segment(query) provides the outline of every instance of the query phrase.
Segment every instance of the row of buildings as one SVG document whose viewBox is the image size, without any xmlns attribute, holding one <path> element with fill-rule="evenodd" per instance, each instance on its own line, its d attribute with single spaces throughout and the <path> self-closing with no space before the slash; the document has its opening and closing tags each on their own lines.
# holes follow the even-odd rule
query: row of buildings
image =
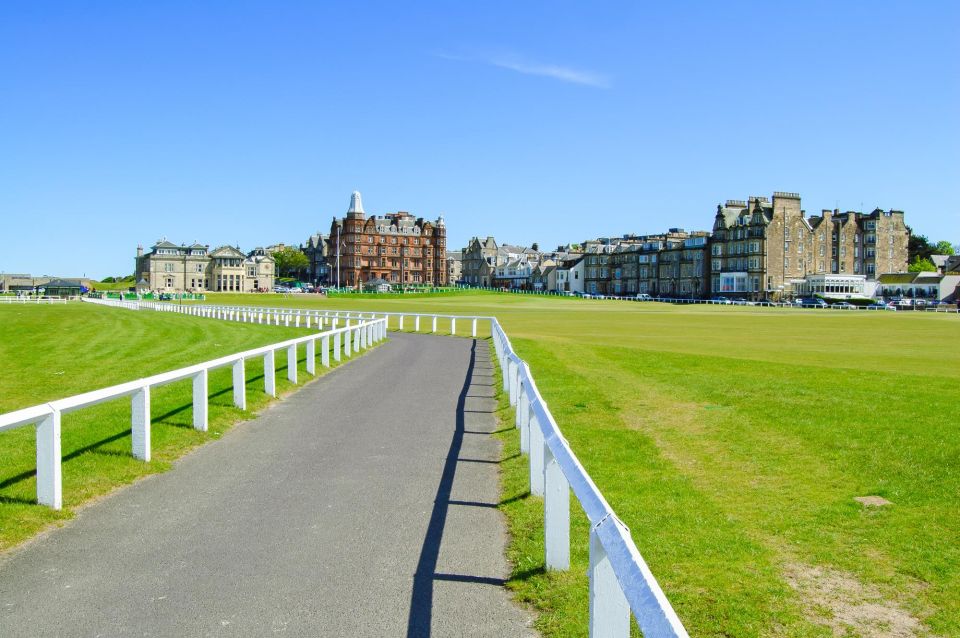
<svg viewBox="0 0 960 638">
<path fill-rule="evenodd" d="M 676 227 L 660 234 L 604 238 L 566 246 L 549 253 L 507 245 L 499 247 L 492 237 L 472 239 L 462 253 L 462 282 L 467 285 L 612 295 L 646 294 L 672 297 L 701 298 L 719 295 L 754 300 L 821 293 L 843 297 L 870 296 L 881 274 L 906 272 L 910 231 L 905 224 L 903 211 L 877 209 L 869 213 L 823 210 L 820 215 L 808 216 L 801 206 L 801 198 L 797 193 L 775 192 L 771 198 L 756 196 L 743 200 L 729 200 L 717 206 L 712 231 L 687 232 Z"/>
<path fill-rule="evenodd" d="M 306 255 L 308 264 L 297 276 L 313 283 L 348 287 L 409 285 L 442 286 L 448 283 L 445 223 L 442 216 L 433 222 L 418 218 L 405 211 L 367 217 L 363 209 L 360 192 L 354 191 L 345 218 L 334 217 L 328 236 L 317 232 L 298 248 Z M 138 245 L 134 272 L 138 288 L 147 290 L 201 292 L 261 292 L 273 290 L 278 274 L 276 260 L 270 255 L 276 247 L 260 248 L 245 253 L 239 247 L 223 246 L 212 249 L 204 244 L 180 245 L 161 239 L 147 251 Z"/>
<path fill-rule="evenodd" d="M 447 251 L 444 217 L 429 221 L 404 211 L 366 216 L 359 192 L 353 192 L 345 217 L 333 217 L 328 234 L 316 232 L 298 247 L 308 259 L 298 278 L 317 284 L 357 288 L 460 285 L 610 295 L 648 295 L 687 298 L 719 296 L 755 300 L 814 295 L 844 298 L 872 296 L 885 274 L 906 272 L 910 234 L 902 211 L 877 209 L 868 213 L 824 209 L 817 215 L 807 215 L 797 193 L 775 192 L 771 198 L 756 195 L 743 200 L 729 200 L 717 206 L 711 231 L 688 231 L 674 227 L 662 233 L 594 239 L 544 252 L 535 244 L 528 248 L 475 237 L 461 251 Z M 272 290 L 278 273 L 271 247 L 246 252 L 232 246 L 176 245 L 162 239 L 146 253 L 138 246 L 135 275 L 139 287 L 164 291 L 223 291 L 246 292 Z"/>
</svg>

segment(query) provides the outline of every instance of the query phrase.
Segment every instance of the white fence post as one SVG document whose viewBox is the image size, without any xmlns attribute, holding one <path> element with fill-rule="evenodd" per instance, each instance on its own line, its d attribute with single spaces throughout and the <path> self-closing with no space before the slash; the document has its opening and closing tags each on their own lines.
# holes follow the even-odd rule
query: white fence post
<svg viewBox="0 0 960 638">
<path fill-rule="evenodd" d="M 344 354 L 346 357 L 350 357 L 352 353 L 352 330 L 348 330 L 343 333 L 344 349 Z"/>
<path fill-rule="evenodd" d="M 365 324 L 360 328 L 358 329 L 359 335 L 359 346 L 358 350 L 364 350 L 369 347 L 368 340 L 368 334 L 369 324 Z"/>
<path fill-rule="evenodd" d="M 269 350 L 264 356 L 263 362 L 264 366 L 264 392 L 271 396 L 276 397 L 275 361 L 274 350 Z"/>
<path fill-rule="evenodd" d="M 524 404 L 525 404 L 527 397 L 526 389 L 522 383 L 518 390 L 519 395 L 516 402 L 515 419 L 515 428 L 521 428 L 522 418 L 522 414 L 525 408 Z"/>
<path fill-rule="evenodd" d="M 437 331 L 437 317 L 435 314 L 432 318 L 432 324 L 431 333 L 436 333 Z"/>
<path fill-rule="evenodd" d="M 420 328 L 420 316 L 416 314 L 415 318 L 414 327 L 414 332 L 419 332 Z"/>
<path fill-rule="evenodd" d="M 353 331 L 353 350 L 359 354 L 360 346 L 361 330 L 358 328 Z"/>
<path fill-rule="evenodd" d="M 529 453 L 530 491 L 532 495 L 539 496 L 544 496 L 544 474 L 543 470 L 544 466 L 543 449 L 544 451 L 544 437 L 535 412 L 532 412 L 529 427 Z"/>
<path fill-rule="evenodd" d="M 617 580 L 611 564 L 595 529 L 591 529 L 589 547 L 590 551 L 589 582 L 589 605 L 590 621 L 589 634 L 590 638 L 628 638 L 630 630 L 630 608 Z M 598 524 L 609 524 L 608 518 Z"/>
<path fill-rule="evenodd" d="M 451 318 L 451 335 L 455 335 L 456 333 L 456 318 Z"/>
<path fill-rule="evenodd" d="M 59 410 L 53 409 L 52 413 L 46 416 L 36 424 L 36 451 L 37 471 L 36 478 L 37 500 L 39 504 L 48 506 L 57 510 L 62 509 L 62 490 L 61 415 Z"/>
<path fill-rule="evenodd" d="M 232 365 L 233 395 L 233 402 L 236 407 L 242 410 L 246 410 L 246 397 L 245 360 L 241 357 Z"/>
<path fill-rule="evenodd" d="M 149 462 L 151 457 L 150 387 L 146 386 L 134 392 L 131 399 L 132 452 L 134 457 Z"/>
<path fill-rule="evenodd" d="M 297 355 L 297 345 L 294 344 L 287 347 L 287 376 L 288 380 L 295 384 L 297 383 L 298 374 Z"/>
<path fill-rule="evenodd" d="M 330 367 L 329 349 L 329 337 L 330 336 L 326 335 L 321 338 L 321 363 L 323 367 L 328 368 Z"/>
<path fill-rule="evenodd" d="M 334 346 L 333 350 L 334 360 L 338 362 L 341 361 L 341 333 L 337 331 L 334 335 Z M 336 323 L 337 319 L 334 319 L 334 323 Z"/>
<path fill-rule="evenodd" d="M 310 340 L 306 342 L 306 368 L 308 373 L 315 376 L 316 374 L 316 356 L 315 347 L 316 343 L 315 340 Z M 310 322 L 310 316 L 307 314 L 307 321 Z"/>
<path fill-rule="evenodd" d="M 398 331 L 403 331 L 404 329 L 404 315 L 402 314 L 400 315 L 399 316 L 399 324 Z"/>
<path fill-rule="evenodd" d="M 521 412 L 519 425 L 520 429 L 520 448 L 522 453 L 529 453 L 530 447 L 530 426 L 533 415 L 533 407 L 529 396 L 525 391 L 522 399 L 523 407 Z"/>
<path fill-rule="evenodd" d="M 475 317 L 472 321 L 472 337 L 476 338 L 477 334 L 477 320 Z"/>
<path fill-rule="evenodd" d="M 545 485 L 544 522 L 546 569 L 551 570 L 567 570 L 570 566 L 570 490 L 569 483 L 548 445 L 544 444 L 544 481 Z"/>
<path fill-rule="evenodd" d="M 208 430 L 208 370 L 205 369 L 200 371 L 193 376 L 193 425 L 194 429 L 204 432 Z"/>
</svg>

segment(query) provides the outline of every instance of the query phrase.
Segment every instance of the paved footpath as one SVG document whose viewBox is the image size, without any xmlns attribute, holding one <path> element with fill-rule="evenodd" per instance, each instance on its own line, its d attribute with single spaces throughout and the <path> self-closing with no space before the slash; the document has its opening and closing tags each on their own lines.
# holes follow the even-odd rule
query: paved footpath
<svg viewBox="0 0 960 638">
<path fill-rule="evenodd" d="M 180 460 L 172 471 L 146 479 L 88 508 L 67 525 L 0 559 L 0 636 L 360 636 L 532 636 L 530 615 L 513 605 L 501 581 L 509 572 L 504 556 L 505 524 L 498 509 L 498 444 L 488 433 L 495 428 L 491 362 L 486 341 L 393 333 L 384 345 L 313 383 L 217 440 Z"/>
</svg>

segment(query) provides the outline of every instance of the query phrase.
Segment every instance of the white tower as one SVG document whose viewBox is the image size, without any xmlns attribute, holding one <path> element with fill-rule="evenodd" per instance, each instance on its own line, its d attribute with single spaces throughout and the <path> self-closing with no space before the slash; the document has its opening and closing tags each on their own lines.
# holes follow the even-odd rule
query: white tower
<svg viewBox="0 0 960 638">
<path fill-rule="evenodd" d="M 361 195 L 359 191 L 352 191 L 350 206 L 347 212 L 348 215 L 356 215 L 363 216 L 365 213 L 362 206 Z"/>
</svg>

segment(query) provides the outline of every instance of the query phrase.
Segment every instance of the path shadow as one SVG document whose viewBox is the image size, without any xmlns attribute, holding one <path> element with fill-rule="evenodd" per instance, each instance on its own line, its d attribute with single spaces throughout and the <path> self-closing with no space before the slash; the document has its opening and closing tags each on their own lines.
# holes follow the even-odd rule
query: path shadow
<svg viewBox="0 0 960 638">
<path fill-rule="evenodd" d="M 465 405 L 476 367 L 477 341 L 473 340 L 471 348 L 470 359 L 462 388 L 458 399 L 456 415 L 456 426 L 447 455 L 413 581 L 407 631 L 408 638 L 425 638 L 431 636 L 431 628 L 434 586 L 435 581 L 449 581 L 501 586 L 505 584 L 505 579 L 473 575 L 440 573 L 436 571 L 444 527 L 450 505 L 462 505 L 484 507 L 497 507 L 497 504 L 450 500 L 458 461 L 471 461 L 459 457 L 466 432 L 465 423 Z"/>
</svg>

